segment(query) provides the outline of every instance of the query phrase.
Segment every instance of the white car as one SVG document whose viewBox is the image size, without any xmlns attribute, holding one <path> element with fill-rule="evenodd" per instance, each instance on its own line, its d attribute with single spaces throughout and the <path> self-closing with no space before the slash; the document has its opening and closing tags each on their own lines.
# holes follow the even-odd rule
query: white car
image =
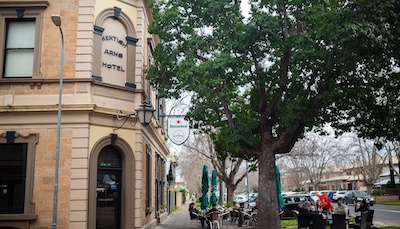
<svg viewBox="0 0 400 229">
<path fill-rule="evenodd" d="M 321 191 L 312 191 L 311 190 L 310 195 L 314 195 L 321 194 Z"/>
<path fill-rule="evenodd" d="M 254 208 L 256 206 L 256 202 L 258 199 L 258 195 L 256 196 L 254 196 L 250 198 L 249 197 L 248 206 L 246 207 L 250 208 Z"/>
<path fill-rule="evenodd" d="M 347 191 L 337 191 L 337 192 L 333 194 L 333 198 L 331 198 L 335 201 L 337 201 L 338 198 L 341 197 L 344 199 Z"/>
<path fill-rule="evenodd" d="M 236 204 L 237 203 L 243 203 L 247 202 L 247 196 L 243 195 L 236 195 L 234 198 L 233 202 Z"/>
</svg>

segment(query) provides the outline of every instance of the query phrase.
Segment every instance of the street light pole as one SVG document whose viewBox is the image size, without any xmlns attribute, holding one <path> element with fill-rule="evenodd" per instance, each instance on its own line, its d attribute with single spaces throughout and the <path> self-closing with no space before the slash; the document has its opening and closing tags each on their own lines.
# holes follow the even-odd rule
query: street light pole
<svg viewBox="0 0 400 229">
<path fill-rule="evenodd" d="M 247 206 L 249 209 L 249 186 L 248 171 L 248 163 L 246 159 L 246 185 L 247 201 Z"/>
<path fill-rule="evenodd" d="M 57 228 L 57 221 L 58 199 L 58 187 L 59 165 L 60 143 L 61 121 L 62 99 L 63 78 L 64 60 L 64 39 L 63 32 L 61 26 L 61 19 L 60 15 L 52 15 L 51 18 L 54 24 L 59 28 L 61 36 L 61 59 L 60 68 L 59 91 L 58 111 L 57 120 L 57 132 L 56 143 L 55 166 L 55 178 L 54 185 L 53 208 L 53 215 L 52 228 L 55 229 Z"/>
</svg>

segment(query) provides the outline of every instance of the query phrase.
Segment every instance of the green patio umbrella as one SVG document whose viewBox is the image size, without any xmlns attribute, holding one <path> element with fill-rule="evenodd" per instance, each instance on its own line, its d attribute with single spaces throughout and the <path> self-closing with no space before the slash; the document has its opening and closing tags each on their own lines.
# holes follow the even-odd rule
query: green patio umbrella
<svg viewBox="0 0 400 229">
<path fill-rule="evenodd" d="M 207 208 L 208 204 L 208 197 L 209 183 L 208 170 L 208 166 L 206 165 L 203 166 L 202 183 L 202 196 L 200 197 L 201 205 L 201 209 L 204 210 Z"/>
<path fill-rule="evenodd" d="M 276 178 L 277 194 L 279 209 L 279 211 L 282 211 L 284 209 L 285 205 L 284 200 L 282 194 L 282 188 L 280 175 L 280 171 L 277 165 L 276 168 Z"/>
<path fill-rule="evenodd" d="M 212 205 L 217 203 L 217 198 L 216 194 L 217 188 L 217 173 L 215 169 L 212 170 L 211 187 L 212 185 L 211 193 L 210 202 Z"/>
</svg>

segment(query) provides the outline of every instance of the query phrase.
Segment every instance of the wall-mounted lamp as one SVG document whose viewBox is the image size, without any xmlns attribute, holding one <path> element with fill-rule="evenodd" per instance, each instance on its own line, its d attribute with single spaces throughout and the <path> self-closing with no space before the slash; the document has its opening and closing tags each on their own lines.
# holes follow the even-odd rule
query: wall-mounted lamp
<svg viewBox="0 0 400 229">
<path fill-rule="evenodd" d="M 143 126 L 147 126 L 150 123 L 152 118 L 155 111 L 148 101 L 148 99 L 144 100 L 146 101 L 143 101 L 139 108 L 135 110 L 137 112 L 133 114 L 127 114 L 129 115 L 122 116 L 119 114 L 116 115 L 117 119 L 122 120 L 124 117 L 125 119 L 125 120 L 120 127 L 119 127 L 113 130 L 117 130 L 121 128 L 131 116 L 136 118 L 134 122 L 130 124 L 133 126 L 136 125 L 137 119 Z"/>
<path fill-rule="evenodd" d="M 155 111 L 148 101 L 148 99 L 144 100 L 146 101 L 143 101 L 139 108 L 136 111 L 136 113 L 140 123 L 145 126 L 149 124 L 150 123 L 152 118 Z"/>
</svg>

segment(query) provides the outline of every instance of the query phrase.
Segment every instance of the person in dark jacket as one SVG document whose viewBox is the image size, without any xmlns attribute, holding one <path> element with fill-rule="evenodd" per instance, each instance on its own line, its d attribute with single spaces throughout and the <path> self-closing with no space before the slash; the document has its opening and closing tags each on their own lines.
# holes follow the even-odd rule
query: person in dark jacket
<svg viewBox="0 0 400 229">
<path fill-rule="evenodd" d="M 355 206 L 355 212 L 362 212 L 369 211 L 370 209 L 369 205 L 366 201 L 366 199 L 362 199 L 361 202 L 357 203 Z M 360 216 L 356 216 L 356 218 L 355 219 L 356 223 L 360 223 L 361 219 L 361 214 Z"/>
<path fill-rule="evenodd" d="M 305 201 L 304 203 L 299 206 L 298 221 L 298 225 L 301 226 L 310 226 L 312 221 L 311 212 L 311 204 L 309 201 Z"/>
<path fill-rule="evenodd" d="M 191 204 L 190 202 L 189 209 L 190 219 L 196 219 L 196 218 L 200 220 L 202 228 L 204 228 L 204 224 L 205 218 L 203 216 L 199 215 L 200 212 L 195 208 L 195 204 L 193 201 Z"/>
<path fill-rule="evenodd" d="M 370 209 L 369 205 L 366 201 L 366 199 L 362 199 L 360 203 L 359 201 L 359 206 L 357 203 L 355 206 L 355 212 L 360 212 L 369 211 Z"/>
</svg>

